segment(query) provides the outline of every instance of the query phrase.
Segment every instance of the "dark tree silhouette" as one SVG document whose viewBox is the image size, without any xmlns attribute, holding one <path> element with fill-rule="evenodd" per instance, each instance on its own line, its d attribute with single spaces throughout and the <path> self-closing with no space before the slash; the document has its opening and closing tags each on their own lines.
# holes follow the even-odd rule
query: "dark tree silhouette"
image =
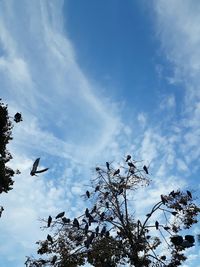
<svg viewBox="0 0 200 267">
<path fill-rule="evenodd" d="M 195 242 L 193 235 L 187 235 L 184 237 L 179 233 L 183 229 L 189 229 L 193 224 L 197 223 L 197 216 L 200 210 L 194 202 L 191 192 L 173 191 L 166 195 L 158 196 L 158 202 L 150 209 L 149 213 L 137 219 L 133 209 L 133 200 L 134 192 L 140 187 L 148 186 L 150 181 L 148 177 L 148 169 L 141 166 L 139 162 L 132 160 L 130 155 L 128 155 L 123 165 L 116 168 L 106 162 L 105 167 L 95 167 L 96 177 L 91 182 L 91 190 L 86 191 L 85 199 L 90 202 L 92 206 L 87 207 L 81 216 L 71 219 L 62 216 L 67 213 L 62 212 L 52 219 L 53 216 L 43 220 L 45 224 L 44 228 L 50 227 L 52 234 L 47 236 L 46 240 L 37 242 L 39 247 L 37 251 L 41 258 L 37 259 L 28 257 L 25 264 L 30 267 L 41 266 L 76 267 L 89 263 L 93 266 L 98 267 L 114 267 L 124 265 L 139 267 L 173 267 L 180 266 L 186 259 L 185 253 L 186 249 L 193 246 Z"/>
<path fill-rule="evenodd" d="M 12 131 L 13 125 L 8 114 L 8 110 L 7 105 L 6 105 L 0 100 L 0 194 L 4 192 L 5 193 L 13 189 L 13 183 L 14 185 L 13 177 L 16 172 L 16 174 L 20 173 L 19 170 L 14 171 L 13 169 L 7 166 L 7 164 L 12 158 L 12 157 L 11 153 L 7 150 L 7 146 L 10 140 L 12 140 Z M 22 121 L 22 117 L 20 113 L 16 113 L 14 117 L 14 121 L 17 123 L 21 121 Z M 1 205 L 0 207 L 0 216 L 1 218 L 2 213 L 4 209 Z"/>
</svg>

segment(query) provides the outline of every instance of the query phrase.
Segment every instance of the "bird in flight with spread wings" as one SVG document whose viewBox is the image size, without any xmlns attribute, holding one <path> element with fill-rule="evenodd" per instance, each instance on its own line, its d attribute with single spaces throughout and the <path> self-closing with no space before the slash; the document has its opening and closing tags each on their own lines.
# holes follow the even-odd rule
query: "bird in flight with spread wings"
<svg viewBox="0 0 200 267">
<path fill-rule="evenodd" d="M 41 173 L 46 171 L 50 168 L 46 168 L 41 170 L 37 170 L 39 164 L 40 158 L 37 158 L 33 164 L 32 170 L 31 170 L 30 174 L 31 176 L 35 176 L 37 173 Z"/>
</svg>

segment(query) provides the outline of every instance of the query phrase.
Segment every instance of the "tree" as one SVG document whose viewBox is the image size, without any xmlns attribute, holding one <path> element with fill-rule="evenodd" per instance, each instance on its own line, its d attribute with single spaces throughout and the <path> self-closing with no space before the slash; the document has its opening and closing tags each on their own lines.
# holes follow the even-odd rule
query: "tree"
<svg viewBox="0 0 200 267">
<path fill-rule="evenodd" d="M 183 229 L 189 229 L 193 224 L 197 223 L 197 216 L 200 211 L 199 207 L 194 203 L 192 195 L 190 191 L 182 192 L 179 190 L 173 191 L 166 195 L 162 195 L 158 197 L 158 201 L 151 209 L 144 219 L 140 218 L 135 218 L 133 210 L 132 201 L 135 190 L 142 186 L 148 186 L 150 182 L 148 175 L 148 168 L 135 161 L 128 155 L 123 165 L 115 168 L 107 161 L 105 167 L 96 167 L 96 177 L 91 182 L 91 186 L 92 190 L 87 190 L 85 194 L 85 199 L 92 201 L 92 206 L 86 207 L 85 211 L 81 216 L 72 219 L 65 217 L 65 212 L 60 212 L 54 219 L 50 216 L 43 220 L 45 224 L 44 228 L 50 228 L 53 234 L 48 234 L 46 240 L 36 242 L 39 246 L 37 253 L 42 256 L 38 259 L 28 257 L 25 265 L 30 267 L 39 266 L 48 266 L 71 267 L 82 266 L 87 262 L 96 267 L 114 267 L 124 265 L 139 267 L 145 266 L 150 267 L 173 267 L 180 266 L 186 259 L 185 253 L 186 249 L 193 246 L 195 241 L 193 235 L 187 235 L 184 237 L 179 233 Z"/>
<path fill-rule="evenodd" d="M 13 189 L 13 183 L 14 185 L 13 177 L 15 173 L 19 173 L 18 169 L 16 172 L 11 168 L 6 165 L 12 158 L 12 157 L 11 153 L 7 150 L 7 146 L 10 140 L 12 140 L 12 132 L 13 124 L 8 114 L 8 109 L 6 105 L 5 106 L 3 102 L 0 102 L 0 194 L 4 192 L 5 193 Z M 23 119 L 22 118 L 20 113 L 16 113 L 14 117 L 14 121 L 17 123 L 21 121 Z M 0 218 L 4 209 L 3 209 L 2 205 L 0 208 Z"/>
</svg>

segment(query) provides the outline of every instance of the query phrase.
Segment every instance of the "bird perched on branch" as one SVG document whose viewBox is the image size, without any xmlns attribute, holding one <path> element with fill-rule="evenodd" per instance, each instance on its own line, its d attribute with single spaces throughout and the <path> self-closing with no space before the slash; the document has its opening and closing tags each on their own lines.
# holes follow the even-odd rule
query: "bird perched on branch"
<svg viewBox="0 0 200 267">
<path fill-rule="evenodd" d="M 62 212 L 60 213 L 55 217 L 56 219 L 61 218 L 64 216 L 65 212 Z"/>
<path fill-rule="evenodd" d="M 52 221 L 52 217 L 50 215 L 48 218 L 47 227 L 50 227 Z"/>
<path fill-rule="evenodd" d="M 41 173 L 46 171 L 50 168 L 46 168 L 42 170 L 38 170 L 37 172 L 37 169 L 39 164 L 40 158 L 37 158 L 33 164 L 32 169 L 30 173 L 31 176 L 33 176 L 37 174 L 37 173 Z"/>
<path fill-rule="evenodd" d="M 131 155 L 127 155 L 126 162 L 127 162 L 131 159 Z"/>
<path fill-rule="evenodd" d="M 148 169 L 146 165 L 144 165 L 143 167 L 143 171 L 144 170 L 146 174 L 149 174 Z"/>
<path fill-rule="evenodd" d="M 113 177 L 114 176 L 120 173 L 120 169 L 118 169 L 113 173 Z"/>
</svg>

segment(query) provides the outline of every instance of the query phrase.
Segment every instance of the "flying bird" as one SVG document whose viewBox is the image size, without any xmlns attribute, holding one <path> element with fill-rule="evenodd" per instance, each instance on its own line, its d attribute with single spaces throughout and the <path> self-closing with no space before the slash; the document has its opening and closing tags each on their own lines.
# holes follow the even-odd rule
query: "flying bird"
<svg viewBox="0 0 200 267">
<path fill-rule="evenodd" d="M 22 117 L 21 113 L 17 112 L 14 116 L 14 121 L 17 123 L 21 121 L 22 121 Z"/>
<path fill-rule="evenodd" d="M 146 165 L 144 165 L 143 167 L 143 171 L 144 170 L 146 174 L 149 174 L 148 169 Z"/>
<path fill-rule="evenodd" d="M 37 172 L 37 169 L 39 164 L 40 158 L 37 158 L 33 164 L 32 171 L 31 169 L 30 175 L 33 176 L 37 174 L 35 173 L 41 173 L 46 171 L 50 168 L 46 168 L 42 170 L 38 170 Z"/>
<path fill-rule="evenodd" d="M 52 217 L 50 215 L 48 218 L 47 227 L 50 227 L 52 221 Z"/>
<path fill-rule="evenodd" d="M 131 155 L 127 155 L 126 162 L 127 162 L 131 159 Z"/>
<path fill-rule="evenodd" d="M 118 169 L 113 173 L 113 177 L 114 176 L 120 173 L 120 169 Z"/>
<path fill-rule="evenodd" d="M 55 217 L 56 219 L 61 218 L 64 216 L 65 212 L 62 212 L 60 213 Z"/>
</svg>

